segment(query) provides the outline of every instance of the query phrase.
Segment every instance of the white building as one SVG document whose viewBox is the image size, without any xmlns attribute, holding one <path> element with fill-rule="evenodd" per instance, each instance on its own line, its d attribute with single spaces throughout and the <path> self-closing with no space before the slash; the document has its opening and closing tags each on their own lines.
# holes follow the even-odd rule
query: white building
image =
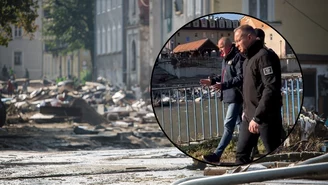
<svg viewBox="0 0 328 185">
<path fill-rule="evenodd" d="M 10 66 L 14 71 L 17 78 L 21 78 L 25 76 L 25 69 L 28 69 L 30 79 L 38 79 L 42 77 L 43 61 L 42 50 L 43 52 L 43 45 L 41 32 L 42 24 L 42 8 L 38 8 L 38 13 L 39 15 L 36 20 L 36 24 L 38 25 L 38 29 L 34 34 L 34 38 L 30 41 L 30 37 L 26 35 L 23 29 L 18 27 L 12 26 L 13 40 L 9 42 L 8 47 L 4 46 L 0 46 L 0 59 L 1 69 L 5 64 L 8 70 Z M 39 1 L 39 6 L 42 7 L 42 1 Z"/>
<path fill-rule="evenodd" d="M 127 4 L 126 11 L 124 11 L 124 14 L 128 15 L 125 29 L 126 31 L 126 60 L 127 64 L 126 69 L 126 82 L 128 88 L 136 84 L 140 85 L 141 88 L 144 89 L 148 87 L 151 73 L 152 69 L 152 62 L 149 58 L 149 0 L 138 1 L 134 0 L 129 0 Z"/>
<path fill-rule="evenodd" d="M 124 64 L 125 58 L 124 50 L 125 46 L 125 32 L 124 27 L 125 15 L 123 14 L 125 3 L 128 1 L 110 0 L 96 0 L 96 18 L 95 31 L 96 37 L 95 46 L 96 50 L 95 55 L 96 55 L 95 60 L 96 68 L 98 76 L 104 77 L 110 81 L 113 85 L 123 86 L 127 82 L 124 78 L 126 64 Z"/>
</svg>

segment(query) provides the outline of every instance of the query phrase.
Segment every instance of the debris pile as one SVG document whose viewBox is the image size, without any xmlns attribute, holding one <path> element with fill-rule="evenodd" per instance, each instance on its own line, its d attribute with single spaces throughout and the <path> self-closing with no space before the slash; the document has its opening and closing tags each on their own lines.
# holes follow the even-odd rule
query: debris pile
<svg viewBox="0 0 328 185">
<path fill-rule="evenodd" d="M 326 120 L 320 116 L 317 112 L 308 110 L 304 107 L 302 107 L 298 121 L 290 135 L 285 142 L 286 149 L 290 151 L 298 152 L 307 151 L 326 152 L 326 148 L 328 143 L 328 129 L 326 123 L 325 125 Z"/>
<path fill-rule="evenodd" d="M 133 136 L 139 139 L 150 138 L 166 138 L 158 125 L 149 100 L 144 100 L 140 98 L 141 96 L 131 91 L 123 90 L 105 83 L 95 82 L 86 82 L 85 85 L 76 85 L 74 81 L 68 80 L 56 83 L 37 81 L 30 81 L 26 91 L 22 91 L 22 85 L 18 84 L 18 87 L 12 95 L 6 93 L 4 86 L 1 100 L 6 110 L 6 123 L 3 129 L 16 127 L 23 128 L 26 126 L 41 128 L 41 126 L 54 128 L 59 125 L 66 124 L 62 128 L 69 128 L 72 136 L 83 136 L 90 135 L 89 140 L 104 140 L 109 137 L 117 139 L 121 141 L 128 140 Z M 16 128 L 14 133 L 7 132 L 3 137 L 14 137 L 7 134 L 16 134 L 15 137 L 19 135 Z"/>
</svg>

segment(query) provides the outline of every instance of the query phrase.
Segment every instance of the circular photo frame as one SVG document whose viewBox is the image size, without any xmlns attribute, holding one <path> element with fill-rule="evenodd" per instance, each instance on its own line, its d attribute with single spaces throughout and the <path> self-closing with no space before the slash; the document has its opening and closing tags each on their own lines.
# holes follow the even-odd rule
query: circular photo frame
<svg viewBox="0 0 328 185">
<path fill-rule="evenodd" d="M 278 153 L 289 147 L 290 139 L 300 139 L 288 137 L 296 124 L 302 108 L 303 98 L 303 86 L 302 71 L 296 55 L 288 42 L 277 30 L 266 23 L 252 16 L 236 13 L 218 13 L 208 15 L 195 19 L 183 26 L 171 36 L 163 47 L 157 58 L 153 69 L 151 81 L 151 99 L 154 112 L 159 125 L 164 133 L 177 148 L 194 159 L 206 163 L 214 165 L 229 166 L 246 164 L 256 161 L 263 161 L 265 156 Z"/>
</svg>

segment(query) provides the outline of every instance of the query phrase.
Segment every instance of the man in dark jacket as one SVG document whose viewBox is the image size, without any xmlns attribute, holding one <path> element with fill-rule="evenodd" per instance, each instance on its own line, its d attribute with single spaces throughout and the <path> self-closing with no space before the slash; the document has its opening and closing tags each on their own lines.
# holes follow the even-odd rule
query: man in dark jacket
<svg viewBox="0 0 328 185">
<path fill-rule="evenodd" d="M 223 37 L 218 41 L 218 46 L 224 59 L 222 63 L 222 74 L 216 77 L 209 79 L 201 79 L 200 82 L 203 85 L 210 86 L 211 84 L 213 88 L 217 90 L 221 90 L 221 100 L 228 105 L 227 110 L 226 116 L 224 122 L 224 132 L 219 144 L 213 154 L 202 156 L 204 161 L 214 163 L 218 163 L 224 150 L 231 141 L 234 130 L 236 123 L 239 124 L 241 121 L 241 115 L 243 98 L 242 95 L 242 88 L 241 88 L 243 81 L 242 69 L 242 65 L 244 58 L 237 49 L 228 37 Z"/>
<path fill-rule="evenodd" d="M 243 65 L 243 91 L 244 101 L 242 121 L 239 134 L 236 156 L 236 164 L 243 164 L 251 162 L 250 155 L 252 150 L 257 144 L 259 136 L 261 138 L 268 154 L 272 152 L 281 144 L 281 131 L 282 127 L 281 106 L 281 71 L 280 60 L 274 52 L 270 52 L 264 47 L 262 42 L 257 39 L 254 28 L 248 25 L 243 25 L 235 29 L 234 34 L 234 38 L 236 43 L 236 47 L 247 57 Z"/>
</svg>

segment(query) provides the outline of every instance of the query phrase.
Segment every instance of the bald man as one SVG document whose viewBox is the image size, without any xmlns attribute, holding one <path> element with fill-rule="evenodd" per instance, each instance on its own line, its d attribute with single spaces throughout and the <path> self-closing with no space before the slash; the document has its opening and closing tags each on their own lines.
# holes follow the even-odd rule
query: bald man
<svg viewBox="0 0 328 185">
<path fill-rule="evenodd" d="M 202 156 L 203 160 L 210 163 L 219 163 L 222 155 L 225 149 L 230 142 L 235 128 L 235 125 L 241 123 L 241 118 L 243 97 L 242 95 L 243 73 L 242 69 L 244 58 L 239 52 L 239 51 L 228 37 L 222 37 L 218 42 L 218 46 L 222 56 L 223 56 L 222 66 L 222 70 L 221 75 L 213 78 L 207 79 L 201 79 L 200 83 L 205 86 L 211 86 L 217 90 L 221 90 L 221 95 L 220 100 L 227 105 L 227 109 L 226 116 L 224 122 L 224 132 L 216 149 L 212 154 Z"/>
</svg>

